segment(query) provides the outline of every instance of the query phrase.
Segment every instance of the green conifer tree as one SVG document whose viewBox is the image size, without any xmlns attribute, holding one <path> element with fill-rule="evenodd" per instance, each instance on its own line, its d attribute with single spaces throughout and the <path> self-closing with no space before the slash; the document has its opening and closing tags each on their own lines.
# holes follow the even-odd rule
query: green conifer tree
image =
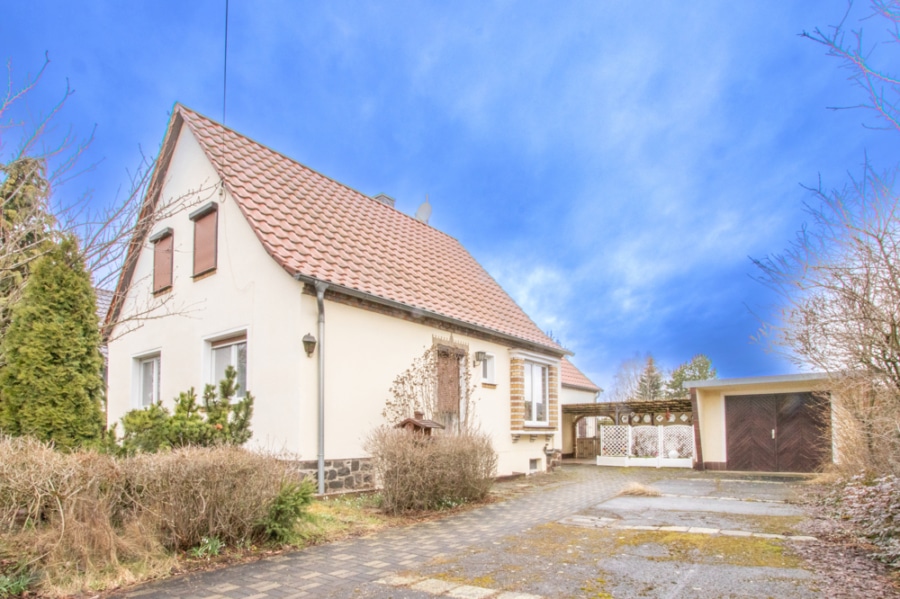
<svg viewBox="0 0 900 599">
<path fill-rule="evenodd" d="M 662 398 L 662 393 L 663 379 L 662 374 L 657 367 L 655 361 L 652 356 L 648 356 L 643 370 L 637 384 L 636 395 L 636 399 L 642 401 L 654 401 Z"/>
<path fill-rule="evenodd" d="M 67 237 L 34 263 L 21 299 L 13 306 L 10 326 L 1 343 L 6 362 L 0 377 L 0 429 L 12 435 L 31 435 L 66 449 L 99 443 L 104 423 L 101 405 L 103 391 L 102 360 L 94 291 L 75 239 Z"/>
<path fill-rule="evenodd" d="M 11 315 L 11 307 L 19 298 L 33 262 L 52 247 L 51 237 L 55 221 L 47 206 L 51 187 L 45 177 L 46 165 L 42 159 L 24 157 L 5 165 L 0 164 L 0 233 L 0 336 L 7 329 Z"/>
</svg>

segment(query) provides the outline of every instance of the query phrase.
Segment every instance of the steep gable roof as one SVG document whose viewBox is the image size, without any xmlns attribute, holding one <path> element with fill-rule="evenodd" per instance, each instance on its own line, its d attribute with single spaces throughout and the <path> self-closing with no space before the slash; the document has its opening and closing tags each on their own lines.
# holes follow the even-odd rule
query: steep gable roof
<svg viewBox="0 0 900 599">
<path fill-rule="evenodd" d="M 160 182 L 181 128 L 185 125 L 192 132 L 262 244 L 275 261 L 291 275 L 315 279 L 414 309 L 510 337 L 562 354 L 568 352 L 549 339 L 457 240 L 387 205 L 327 177 L 181 105 L 175 106 L 154 179 Z M 126 259 L 125 278 L 133 267 Z"/>
<path fill-rule="evenodd" d="M 570 387 L 589 391 L 598 392 L 602 390 L 597 386 L 564 356 L 561 361 L 560 374 L 561 386 Z"/>
</svg>

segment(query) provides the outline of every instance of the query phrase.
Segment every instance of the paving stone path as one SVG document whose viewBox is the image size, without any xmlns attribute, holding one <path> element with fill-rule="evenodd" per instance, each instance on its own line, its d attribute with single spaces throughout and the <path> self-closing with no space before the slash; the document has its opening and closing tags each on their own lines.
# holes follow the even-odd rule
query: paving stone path
<svg viewBox="0 0 900 599">
<path fill-rule="evenodd" d="M 354 587 L 387 580 L 396 573 L 417 568 L 435 557 L 450 556 L 504 537 L 522 532 L 537 525 L 556 521 L 613 496 L 629 481 L 647 482 L 659 477 L 658 471 L 647 469 L 609 469 L 569 466 L 576 475 L 574 480 L 445 518 L 401 528 L 388 529 L 370 536 L 314 547 L 216 571 L 188 575 L 132 589 L 112 596 L 125 597 L 203 599 L 279 599 L 351 595 Z"/>
</svg>

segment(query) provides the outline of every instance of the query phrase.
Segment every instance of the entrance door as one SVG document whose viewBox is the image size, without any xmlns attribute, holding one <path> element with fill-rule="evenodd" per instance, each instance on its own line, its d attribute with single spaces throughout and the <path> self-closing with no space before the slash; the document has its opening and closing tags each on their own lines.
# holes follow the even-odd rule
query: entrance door
<svg viewBox="0 0 900 599">
<path fill-rule="evenodd" d="M 783 394 L 744 396 L 726 396 L 726 436 L 727 468 L 731 470 L 785 472 L 813 472 L 823 461 L 831 459 L 831 446 L 825 433 L 828 413 L 823 404 L 810 393 Z"/>
</svg>

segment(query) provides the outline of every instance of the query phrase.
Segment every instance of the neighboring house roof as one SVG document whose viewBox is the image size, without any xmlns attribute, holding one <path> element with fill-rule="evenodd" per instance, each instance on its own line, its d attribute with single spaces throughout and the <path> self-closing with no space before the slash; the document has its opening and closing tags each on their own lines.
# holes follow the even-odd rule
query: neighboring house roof
<svg viewBox="0 0 900 599">
<path fill-rule="evenodd" d="M 101 328 L 105 322 L 115 294 L 111 291 L 99 288 L 94 288 L 96 300 L 96 312 Z M 104 360 L 108 359 L 108 349 L 105 338 L 101 342 L 100 351 L 104 358 Z"/>
<path fill-rule="evenodd" d="M 101 323 L 105 322 L 108 311 L 109 312 L 113 299 L 114 293 L 109 290 L 99 288 L 95 288 L 96 304 L 96 313 L 98 318 Z"/>
<path fill-rule="evenodd" d="M 320 280 L 344 289 L 393 302 L 413 310 L 444 317 L 548 349 L 559 356 L 567 352 L 544 333 L 456 239 L 381 202 L 352 189 L 176 103 L 144 209 L 152 209 L 181 127 L 186 124 L 201 146 L 267 252 L 291 275 Z M 127 286 L 143 239 L 134 244 L 133 262 L 126 262 L 116 299 L 118 305 Z"/>
<path fill-rule="evenodd" d="M 565 387 L 575 388 L 595 392 L 599 392 L 603 390 L 597 386 L 564 356 L 561 361 L 560 376 L 561 374 L 561 385 Z"/>
</svg>

